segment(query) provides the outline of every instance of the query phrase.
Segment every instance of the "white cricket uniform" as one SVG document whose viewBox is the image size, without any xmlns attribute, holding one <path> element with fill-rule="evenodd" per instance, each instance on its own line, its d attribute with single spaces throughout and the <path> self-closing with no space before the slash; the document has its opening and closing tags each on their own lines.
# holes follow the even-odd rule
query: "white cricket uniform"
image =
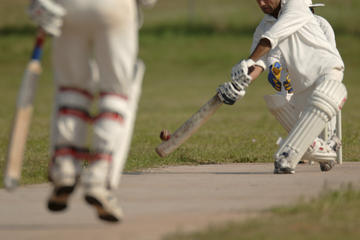
<svg viewBox="0 0 360 240">
<path fill-rule="evenodd" d="M 90 88 L 89 81 L 91 78 L 91 73 L 89 65 L 89 59 L 93 57 L 98 65 L 101 80 L 98 87 L 99 91 L 110 92 L 114 92 L 127 95 L 129 83 L 132 79 L 134 66 L 136 60 L 138 49 L 138 33 L 136 1 L 132 0 L 55 0 L 66 9 L 67 13 L 64 18 L 64 23 L 61 36 L 54 39 L 54 66 L 56 77 L 56 84 L 62 86 L 68 86 L 77 87 L 93 92 L 94 90 Z"/>
<path fill-rule="evenodd" d="M 334 31 L 329 22 L 324 18 L 318 15 L 314 15 L 321 29 L 325 35 L 326 39 L 330 44 L 332 48 L 336 48 L 336 44 L 335 35 Z M 285 63 L 281 56 L 281 52 L 278 46 L 277 48 L 272 49 L 270 53 L 268 54 L 268 58 L 266 62 L 268 66 L 269 66 L 278 61 L 283 66 Z M 251 50 L 253 51 L 261 37 L 263 31 L 259 30 L 258 28 L 254 35 L 254 39 Z M 266 15 L 263 19 L 264 23 L 262 23 L 259 25 L 267 24 L 271 26 L 275 23 L 277 19 L 269 15 Z M 286 66 L 285 69 L 286 71 Z"/>
<path fill-rule="evenodd" d="M 277 120 L 282 124 L 287 131 L 291 130 L 299 116 L 301 110 L 305 107 L 307 96 L 306 94 L 304 100 L 299 100 L 299 97 L 296 95 L 294 99 L 291 101 L 290 100 L 294 94 L 290 93 L 285 89 L 283 84 L 287 77 L 288 73 L 285 62 L 281 55 L 280 47 L 277 47 L 268 54 L 267 63 L 269 67 L 275 63 L 275 62 L 279 62 L 283 68 L 281 74 L 281 78 L 280 80 L 282 84 L 281 91 L 276 94 L 285 97 L 286 100 L 291 102 L 287 107 L 286 102 L 282 102 L 282 108 L 278 108 L 280 103 L 275 104 L 271 101 L 276 101 L 277 97 L 274 95 L 266 96 L 267 104 L 270 104 L 269 109 L 274 115 Z M 337 48 L 336 47 L 335 35 L 333 29 L 329 23 L 326 19 L 318 15 L 314 15 L 327 39 L 333 48 Z M 327 131 L 323 133 L 323 137 L 329 138 L 335 133 L 336 129 L 336 118 L 333 118 L 330 124 L 328 124 Z M 271 26 L 276 22 L 276 18 L 269 15 L 266 15 L 263 19 L 264 23 L 259 25 L 267 24 Z M 254 40 L 258 41 L 261 36 L 261 31 L 257 31 L 254 35 Z M 252 50 L 256 47 L 257 42 L 253 41 Z M 275 106 L 271 106 L 272 102 Z M 294 114 L 293 117 L 289 115 Z M 296 108 L 294 105 L 297 103 Z M 291 75 L 289 79 L 292 79 Z M 329 136 L 325 136 L 326 133 Z"/>
<path fill-rule="evenodd" d="M 266 15 L 263 20 L 258 26 L 255 33 L 254 38 L 255 44 L 262 38 L 268 39 L 271 43 L 272 49 L 279 48 L 283 57 L 290 75 L 293 79 L 292 84 L 295 92 L 301 92 L 313 84 L 321 76 L 330 72 L 335 68 L 342 72 L 344 68 L 344 64 L 337 49 L 327 40 L 325 35 L 318 22 L 317 18 L 313 15 L 304 1 L 292 0 L 281 0 L 281 10 L 278 19 L 274 22 L 270 20 L 273 17 Z M 268 54 L 260 60 L 266 65 Z"/>
<path fill-rule="evenodd" d="M 347 97 L 346 87 L 342 84 L 344 64 L 337 49 L 330 44 L 321 28 L 319 23 L 304 1 L 294 0 L 281 0 L 281 8 L 278 17 L 273 24 L 264 21 L 258 26 L 257 31 L 260 31 L 260 40 L 264 38 L 269 40 L 271 44 L 272 50 L 279 48 L 292 80 L 291 84 L 294 90 L 294 94 L 291 100 L 295 107 L 297 112 L 301 112 L 300 118 L 290 132 L 287 138 L 282 142 L 280 147 L 275 156 L 275 172 L 286 173 L 293 173 L 298 162 L 304 154 L 313 141 L 321 132 L 325 127 L 326 123 L 336 115 L 341 109 Z M 258 62 L 263 61 L 264 66 L 268 57 L 267 53 Z"/>
<path fill-rule="evenodd" d="M 281 55 L 281 51 L 278 45 L 277 47 L 271 50 L 267 55 L 268 56 L 265 62 L 266 66 L 272 66 L 275 62 L 279 62 L 283 68 L 281 75 L 281 82 L 283 83 L 286 79 L 288 72 L 285 62 Z M 265 15 L 255 32 L 251 49 L 251 53 L 256 48 L 257 44 L 260 40 L 263 33 L 264 33 L 264 29 L 268 29 L 278 20 L 270 15 Z M 336 44 L 335 35 L 334 31 L 329 22 L 324 18 L 318 15 L 314 15 L 317 21 L 327 40 L 330 43 L 331 47 L 336 48 Z M 289 100 L 293 94 L 289 94 L 287 90 L 285 90 L 283 84 L 281 89 L 282 90 L 278 93 L 284 96 Z M 290 77 L 291 81 L 293 78 L 291 75 Z"/>
<path fill-rule="evenodd" d="M 52 151 L 53 159 L 69 158 L 79 160 L 86 158 L 93 162 L 103 160 L 111 163 L 110 167 L 117 162 L 117 169 L 120 173 L 128 154 L 119 153 L 131 138 L 131 124 L 127 123 L 132 117 L 136 108 L 132 107 L 132 87 L 138 51 L 138 35 L 137 4 L 135 0 L 54 0 L 65 8 L 67 13 L 64 18 L 62 33 L 59 37 L 54 38 L 53 45 L 53 58 L 55 77 L 56 95 L 52 131 Z M 88 155 L 87 142 L 88 124 L 93 125 L 92 150 Z M 98 79 L 96 87 L 92 81 L 92 71 L 90 66 L 94 59 L 98 68 Z M 98 95 L 98 111 L 94 117 L 90 115 L 91 104 Z M 104 169 L 103 171 L 94 175 L 99 175 L 98 180 L 109 179 L 109 169 Z M 117 186 L 118 182 L 111 182 L 111 186 Z"/>
</svg>

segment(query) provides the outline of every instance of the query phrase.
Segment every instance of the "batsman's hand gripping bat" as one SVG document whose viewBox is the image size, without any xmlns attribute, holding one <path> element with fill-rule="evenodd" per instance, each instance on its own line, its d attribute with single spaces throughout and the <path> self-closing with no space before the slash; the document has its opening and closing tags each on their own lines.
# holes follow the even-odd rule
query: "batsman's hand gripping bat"
<svg viewBox="0 0 360 240">
<path fill-rule="evenodd" d="M 16 188 L 20 179 L 23 159 L 27 137 L 33 111 L 33 102 L 35 94 L 37 80 L 42 72 L 40 61 L 42 53 L 42 48 L 46 34 L 42 29 L 39 29 L 37 33 L 35 46 L 32 52 L 31 59 L 27 66 L 23 76 L 21 86 L 18 94 L 16 107 L 16 111 L 13 122 L 6 160 L 6 165 L 4 175 L 4 185 L 7 190 L 12 190 Z"/>
<path fill-rule="evenodd" d="M 155 149 L 159 156 L 165 157 L 175 150 L 191 136 L 210 118 L 223 103 L 219 98 L 217 93 L 182 125 L 174 132 L 168 140 L 164 141 L 159 145 Z"/>
</svg>

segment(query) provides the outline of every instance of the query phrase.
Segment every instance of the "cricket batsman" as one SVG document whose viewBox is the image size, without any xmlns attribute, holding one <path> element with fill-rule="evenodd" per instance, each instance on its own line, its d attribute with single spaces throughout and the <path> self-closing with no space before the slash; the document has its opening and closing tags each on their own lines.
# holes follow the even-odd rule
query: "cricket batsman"
<svg viewBox="0 0 360 240">
<path fill-rule="evenodd" d="M 28 11 L 31 18 L 48 33 L 54 36 L 53 41 L 53 61 L 55 94 L 51 135 L 51 160 L 49 166 L 49 177 L 53 186 L 53 190 L 48 200 L 48 209 L 55 212 L 62 211 L 67 208 L 69 198 L 77 186 L 82 186 L 84 190 L 84 198 L 89 205 L 96 208 L 99 219 L 110 222 L 117 222 L 121 220 L 123 215 L 122 210 L 118 204 L 114 191 L 118 186 L 121 173 L 125 164 L 131 139 L 138 98 L 141 88 L 143 65 L 141 61 L 137 60 L 138 50 L 138 4 L 152 5 L 157 0 L 32 0 Z M 94 87 L 91 65 L 95 61 L 97 67 L 98 79 Z M 91 144 L 87 144 L 89 129 L 93 131 Z M 96 99 L 97 105 L 95 113 L 91 112 L 91 106 Z M 89 163 L 84 167 L 84 159 Z"/>
<path fill-rule="evenodd" d="M 277 94 L 264 96 L 265 100 L 270 111 L 281 124 L 287 132 L 290 132 L 293 126 L 298 119 L 300 113 L 294 111 L 295 107 L 290 100 L 294 91 L 291 85 L 291 79 L 286 69 L 286 66 L 282 57 L 280 49 L 277 47 L 268 54 L 267 63 L 269 67 L 268 80 L 269 82 L 277 92 Z M 311 162 L 315 161 L 319 162 L 321 171 L 329 171 L 334 167 L 339 154 L 338 149 L 341 145 L 341 142 L 337 132 L 336 125 L 337 118 L 333 118 L 326 127 L 326 131 L 324 131 L 316 138 L 303 157 L 301 163 L 307 160 Z M 326 19 L 318 15 L 314 15 L 318 22 L 327 39 L 333 47 L 336 47 L 335 35 L 333 29 Z M 313 4 L 311 0 L 305 0 L 313 14 L 314 12 L 314 8 L 325 6 L 324 4 Z M 252 50 L 255 48 L 261 34 L 254 33 L 256 41 L 253 42 Z M 276 21 L 276 19 L 270 16 L 266 16 L 263 20 L 271 23 Z"/>
<path fill-rule="evenodd" d="M 241 61 L 233 67 L 231 74 L 232 80 L 221 85 L 218 90 L 218 95 L 225 104 L 233 104 L 239 99 L 243 97 L 249 84 L 253 81 L 266 69 L 268 57 L 278 48 L 285 64 L 290 77 L 293 91 L 287 113 L 285 120 L 289 129 L 289 135 L 284 139 L 275 155 L 274 174 L 294 174 L 296 166 L 305 153 L 317 152 L 322 151 L 321 155 L 336 156 L 337 146 L 333 146 L 333 142 L 322 142 L 320 147 L 316 146 L 315 140 L 325 128 L 328 123 L 340 112 L 347 98 L 347 90 L 343 84 L 344 64 L 336 47 L 329 42 L 317 19 L 309 8 L 309 2 L 294 0 L 257 0 L 259 7 L 266 14 L 256 29 L 253 46 L 250 57 Z M 320 162 L 331 162 L 327 159 Z M 265 21 L 272 18 L 274 21 Z"/>
</svg>

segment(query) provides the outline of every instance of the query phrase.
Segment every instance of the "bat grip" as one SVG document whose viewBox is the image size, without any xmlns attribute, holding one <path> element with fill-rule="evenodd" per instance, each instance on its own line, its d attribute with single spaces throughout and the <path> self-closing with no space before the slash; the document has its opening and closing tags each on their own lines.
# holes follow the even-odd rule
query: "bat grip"
<svg viewBox="0 0 360 240">
<path fill-rule="evenodd" d="M 32 55 L 31 56 L 31 60 L 36 60 L 40 61 L 42 54 L 42 48 L 45 40 L 46 34 L 43 29 L 39 29 L 36 36 L 35 45 L 33 49 Z"/>
</svg>

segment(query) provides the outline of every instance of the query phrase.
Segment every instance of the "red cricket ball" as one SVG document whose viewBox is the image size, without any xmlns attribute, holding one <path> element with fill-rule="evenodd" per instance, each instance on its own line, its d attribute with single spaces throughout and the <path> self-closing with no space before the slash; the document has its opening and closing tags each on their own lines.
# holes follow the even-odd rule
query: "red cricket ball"
<svg viewBox="0 0 360 240">
<path fill-rule="evenodd" d="M 160 134 L 160 138 L 162 141 L 166 141 L 169 140 L 171 136 L 170 131 L 166 130 L 168 129 L 163 129 L 165 130 L 162 130 Z"/>
</svg>

